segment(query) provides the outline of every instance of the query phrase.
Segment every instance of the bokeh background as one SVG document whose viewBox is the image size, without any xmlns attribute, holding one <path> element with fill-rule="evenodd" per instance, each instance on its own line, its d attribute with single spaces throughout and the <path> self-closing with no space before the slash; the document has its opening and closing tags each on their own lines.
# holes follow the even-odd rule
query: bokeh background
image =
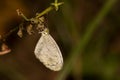
<svg viewBox="0 0 120 80">
<path fill-rule="evenodd" d="M 51 34 L 58 44 L 61 50 L 64 60 L 64 66 L 62 70 L 58 72 L 55 72 L 48 69 L 37 59 L 35 58 L 34 51 L 35 46 L 41 35 L 36 32 L 32 35 L 28 35 L 25 31 L 22 38 L 18 37 L 17 32 L 17 31 L 13 32 L 10 36 L 8 36 L 6 40 L 6 44 L 9 46 L 12 51 L 8 54 L 2 55 L 0 57 L 0 80 L 120 80 L 120 8 L 120 1 L 118 0 L 63 0 L 64 4 L 60 7 L 59 11 L 52 10 L 52 11 L 45 15 L 46 17 L 46 21 L 49 28 Z M 54 2 L 54 0 L 1 0 L 0 3 L 0 34 L 4 36 L 7 33 L 12 29 L 19 26 L 23 19 L 19 16 L 17 15 L 16 10 L 16 9 L 20 9 L 28 18 L 34 17 L 36 13 L 38 13 L 49 7 L 51 2 Z"/>
</svg>

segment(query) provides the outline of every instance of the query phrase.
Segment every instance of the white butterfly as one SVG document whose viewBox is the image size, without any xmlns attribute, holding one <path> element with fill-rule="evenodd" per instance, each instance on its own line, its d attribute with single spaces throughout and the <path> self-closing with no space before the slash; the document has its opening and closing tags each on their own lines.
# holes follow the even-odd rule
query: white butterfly
<svg viewBox="0 0 120 80">
<path fill-rule="evenodd" d="M 35 48 L 35 51 L 34 52 L 36 57 L 48 68 L 54 71 L 58 71 L 61 70 L 61 69 L 63 65 L 63 58 L 60 50 L 57 44 L 50 34 L 48 33 L 47 29 L 48 28 L 44 29 L 45 30 L 40 33 L 42 34 L 41 37 L 38 42 Z"/>
</svg>

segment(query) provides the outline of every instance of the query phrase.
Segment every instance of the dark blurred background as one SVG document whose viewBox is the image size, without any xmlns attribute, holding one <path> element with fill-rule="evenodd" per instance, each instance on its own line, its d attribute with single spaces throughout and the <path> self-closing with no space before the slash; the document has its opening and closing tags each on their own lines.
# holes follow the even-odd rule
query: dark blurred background
<svg viewBox="0 0 120 80">
<path fill-rule="evenodd" d="M 9 54 L 1 55 L 0 58 L 0 80 L 120 80 L 120 8 L 120 1 L 118 0 L 64 0 L 64 5 L 60 6 L 60 7 L 59 11 L 52 10 L 52 11 L 45 15 L 46 17 L 47 24 L 49 28 L 51 34 L 58 44 L 61 50 L 64 60 L 65 61 L 63 70 L 59 72 L 55 72 L 48 69 L 37 59 L 35 58 L 34 51 L 35 46 L 41 35 L 36 32 L 36 33 L 32 35 L 28 35 L 25 31 L 22 38 L 18 37 L 17 32 L 17 31 L 13 32 L 10 36 L 8 36 L 6 40 L 6 44 L 10 47 L 11 51 Z M 4 36 L 10 30 L 14 28 L 19 26 L 23 19 L 19 16 L 17 14 L 16 9 L 20 9 L 28 18 L 34 17 L 36 13 L 39 13 L 48 7 L 49 7 L 51 2 L 54 2 L 54 0 L 1 0 L 0 3 L 0 34 Z M 72 62 L 70 61 L 72 58 Z"/>
</svg>

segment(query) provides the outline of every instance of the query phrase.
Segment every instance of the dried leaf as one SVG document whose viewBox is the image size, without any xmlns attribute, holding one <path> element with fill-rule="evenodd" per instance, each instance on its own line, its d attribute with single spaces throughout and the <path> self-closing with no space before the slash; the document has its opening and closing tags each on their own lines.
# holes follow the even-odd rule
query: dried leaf
<svg viewBox="0 0 120 80">
<path fill-rule="evenodd" d="M 39 32 L 40 34 L 43 30 L 44 32 L 45 26 L 45 18 L 43 16 L 39 18 L 39 23 L 38 23 L 36 28 Z"/>
<path fill-rule="evenodd" d="M 31 23 L 28 27 L 27 25 L 27 32 L 30 36 L 31 35 L 34 33 L 32 24 Z"/>
<path fill-rule="evenodd" d="M 17 34 L 21 39 L 23 35 L 22 29 L 23 31 L 23 28 L 21 27 L 19 27 L 19 29 L 17 33 Z"/>
<path fill-rule="evenodd" d="M 43 31 L 45 27 L 44 24 L 38 24 L 36 28 L 37 30 L 41 32 L 42 31 Z"/>
<path fill-rule="evenodd" d="M 8 53 L 11 52 L 11 48 L 10 50 L 7 45 L 4 43 L 3 43 L 1 47 L 0 55 L 3 55 Z"/>
<path fill-rule="evenodd" d="M 18 9 L 16 10 L 18 15 L 20 16 L 24 14 Z"/>
<path fill-rule="evenodd" d="M 44 23 L 45 19 L 43 16 L 39 18 L 40 22 Z"/>
</svg>

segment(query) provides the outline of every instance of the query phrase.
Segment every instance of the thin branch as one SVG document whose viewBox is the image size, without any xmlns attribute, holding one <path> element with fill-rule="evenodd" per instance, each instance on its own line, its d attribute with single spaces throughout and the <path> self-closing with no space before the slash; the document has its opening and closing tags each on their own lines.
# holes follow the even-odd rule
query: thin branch
<svg viewBox="0 0 120 80">
<path fill-rule="evenodd" d="M 19 16 L 23 17 L 26 21 L 30 21 L 30 19 L 29 19 L 18 9 L 16 10 Z"/>
<path fill-rule="evenodd" d="M 42 12 L 36 15 L 36 17 L 29 19 L 19 9 L 16 10 L 17 11 L 18 15 L 24 18 L 23 19 L 25 19 L 25 21 L 30 21 L 34 19 L 36 20 L 37 19 L 39 20 L 38 18 L 40 18 L 42 16 L 46 14 L 55 8 L 56 9 L 56 6 L 55 5 L 57 5 L 57 7 L 58 7 L 63 4 L 63 2 L 59 2 L 58 4 L 57 0 L 55 0 L 55 3 L 53 3 L 53 4 L 55 4 L 55 5 L 50 5 L 49 7 L 45 9 L 44 11 L 41 12 Z M 16 31 L 19 28 L 19 26 L 12 29 L 12 30 L 11 30 L 3 36 L 0 38 L 0 40 L 5 40 L 13 32 Z M 52 3 L 51 4 L 52 4 Z M 21 24 L 20 24 L 21 25 Z M 1 35 L 0 36 L 1 36 Z"/>
<path fill-rule="evenodd" d="M 46 14 L 55 8 L 52 7 L 54 6 L 51 6 L 49 7 L 42 12 L 38 14 L 37 15 L 35 18 L 38 18 Z"/>
</svg>

